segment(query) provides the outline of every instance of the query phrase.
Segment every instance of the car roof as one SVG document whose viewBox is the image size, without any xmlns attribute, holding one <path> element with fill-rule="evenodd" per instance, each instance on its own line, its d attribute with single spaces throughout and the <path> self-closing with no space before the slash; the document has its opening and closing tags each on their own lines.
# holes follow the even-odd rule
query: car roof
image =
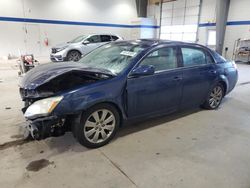
<svg viewBox="0 0 250 188">
<path fill-rule="evenodd" d="M 100 35 L 107 35 L 118 36 L 120 35 L 109 33 L 90 33 L 92 34 L 88 34 L 87 36 Z"/>
<path fill-rule="evenodd" d="M 185 45 L 197 47 L 206 48 L 206 49 L 208 48 L 204 46 L 199 44 L 190 42 L 174 41 L 170 40 L 156 39 L 139 39 L 135 40 L 127 40 L 116 42 L 114 43 L 137 43 L 143 45 L 149 46 L 150 47 L 162 44 L 167 44 L 172 45 L 170 44 L 177 45 Z"/>
</svg>

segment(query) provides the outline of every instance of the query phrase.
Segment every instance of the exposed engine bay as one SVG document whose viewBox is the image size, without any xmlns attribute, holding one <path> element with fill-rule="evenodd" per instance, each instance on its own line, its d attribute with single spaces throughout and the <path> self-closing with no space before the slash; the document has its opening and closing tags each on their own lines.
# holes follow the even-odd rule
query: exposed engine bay
<svg viewBox="0 0 250 188">
<path fill-rule="evenodd" d="M 24 107 L 22 110 L 24 114 L 30 105 L 39 100 L 55 96 L 62 92 L 70 91 L 89 84 L 97 82 L 97 81 L 111 78 L 111 75 L 100 73 L 94 72 L 90 72 L 79 70 L 68 70 L 68 71 L 48 79 L 42 84 L 33 89 L 29 89 L 20 87 L 20 91 L 21 97 L 24 102 Z M 50 116 L 38 117 L 26 121 L 28 122 L 26 126 L 24 135 L 27 137 L 31 136 L 34 139 L 38 140 L 53 136 L 59 136 L 63 135 L 67 131 L 71 131 L 72 127 L 73 118 L 77 118 L 70 115 L 66 117 L 58 117 L 54 115 L 48 115 Z"/>
<path fill-rule="evenodd" d="M 110 76 L 105 75 L 101 73 L 87 73 L 80 71 L 71 71 L 64 74 L 58 76 L 50 80 L 39 86 L 35 89 L 31 89 L 31 90 L 23 88 L 20 87 L 20 94 L 22 98 L 23 101 L 25 101 L 25 107 L 27 107 L 31 104 L 37 100 L 55 95 L 60 92 L 63 92 L 68 90 L 72 90 L 75 88 L 96 82 L 96 81 L 110 78 Z"/>
</svg>

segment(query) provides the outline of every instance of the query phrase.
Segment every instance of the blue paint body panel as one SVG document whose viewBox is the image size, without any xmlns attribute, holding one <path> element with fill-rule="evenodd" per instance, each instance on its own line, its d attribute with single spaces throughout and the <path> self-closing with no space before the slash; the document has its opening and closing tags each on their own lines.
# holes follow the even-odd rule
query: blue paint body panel
<svg viewBox="0 0 250 188">
<path fill-rule="evenodd" d="M 225 94 L 229 93 L 235 86 L 238 78 L 238 73 L 233 63 L 229 62 L 225 60 L 215 52 L 208 48 L 197 44 L 179 42 L 156 40 L 141 40 L 140 43 L 147 47 L 136 56 L 125 70 L 116 76 L 69 90 L 57 94 L 65 97 L 61 101 L 53 112 L 54 115 L 63 116 L 70 114 L 76 114 L 81 112 L 98 103 L 106 102 L 114 104 L 119 110 L 122 115 L 123 119 L 129 119 L 149 117 L 158 115 L 171 113 L 178 110 L 200 105 L 204 102 L 212 88 L 216 83 L 221 82 L 225 87 Z M 134 68 L 138 66 L 141 60 L 152 50 L 170 46 L 175 46 L 178 50 L 178 68 L 160 72 L 152 75 L 139 77 L 130 77 L 129 74 Z M 46 65 L 42 66 L 42 73 L 36 68 L 26 75 L 21 87 L 35 89 L 33 86 L 39 86 L 45 77 L 60 75 L 60 71 L 76 69 L 82 69 L 83 73 L 88 72 L 99 71 L 87 69 L 76 63 L 69 64 L 68 63 L 57 65 Z M 214 61 L 213 63 L 199 66 L 189 67 L 183 67 L 182 56 L 179 49 L 182 46 L 201 49 L 210 55 Z M 128 41 L 122 41 L 121 43 L 125 43 Z M 49 74 L 44 74 L 45 71 Z"/>
</svg>

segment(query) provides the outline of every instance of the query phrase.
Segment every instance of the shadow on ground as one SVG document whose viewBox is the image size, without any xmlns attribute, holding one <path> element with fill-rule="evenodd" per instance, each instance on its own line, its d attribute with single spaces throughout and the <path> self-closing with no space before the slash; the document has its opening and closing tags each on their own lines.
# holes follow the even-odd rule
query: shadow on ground
<svg viewBox="0 0 250 188">
<path fill-rule="evenodd" d="M 170 122 L 183 117 L 202 111 L 202 109 L 198 108 L 180 112 L 165 116 L 163 116 L 155 118 L 151 118 L 143 121 L 129 122 L 125 123 L 124 126 L 119 129 L 113 141 L 114 142 L 121 137 L 123 137 L 133 133 L 142 131 L 147 129 L 150 128 L 161 125 L 161 124 Z M 46 142 L 46 143 L 51 150 L 55 149 L 57 154 L 62 153 L 66 151 L 81 152 L 88 151 L 89 149 L 80 145 L 71 133 L 66 133 L 65 135 L 60 137 L 54 138 L 50 138 L 50 140 Z"/>
<path fill-rule="evenodd" d="M 25 147 L 29 147 L 24 150 L 29 150 L 35 153 L 43 152 L 47 151 L 50 152 L 49 156 L 52 156 L 60 154 L 68 151 L 77 152 L 84 152 L 89 150 L 89 149 L 80 145 L 76 140 L 71 132 L 69 132 L 64 135 L 59 137 L 57 137 L 47 138 L 47 139 L 40 141 L 31 141 L 27 142 L 17 141 L 9 144 L 10 147 L 12 147 L 20 146 L 19 151 L 23 150 Z M 191 115 L 198 112 L 202 111 L 202 109 L 200 108 L 193 108 L 193 109 L 182 111 L 168 115 L 163 116 L 154 118 L 151 118 L 141 121 L 126 122 L 118 131 L 113 141 L 114 142 L 121 137 L 123 137 L 133 133 L 138 132 L 166 123 Z M 6 147 L 6 143 L 2 145 L 2 149 L 3 149 L 10 148 Z M 227 98 L 223 99 L 223 103 L 227 103 Z M 21 152 L 25 154 L 25 151 Z M 17 143 L 16 145 L 14 144 Z M 8 146 L 8 142 L 7 145 Z"/>
</svg>

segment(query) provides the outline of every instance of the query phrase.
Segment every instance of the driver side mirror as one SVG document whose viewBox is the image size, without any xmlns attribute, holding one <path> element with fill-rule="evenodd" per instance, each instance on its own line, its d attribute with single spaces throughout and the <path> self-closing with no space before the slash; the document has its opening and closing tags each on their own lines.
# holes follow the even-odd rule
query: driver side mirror
<svg viewBox="0 0 250 188">
<path fill-rule="evenodd" d="M 138 77 L 142 76 L 153 75 L 155 73 L 155 69 L 154 66 L 150 65 L 141 65 L 132 70 L 131 74 L 130 72 L 130 77 Z"/>
<path fill-rule="evenodd" d="M 82 44 L 86 45 L 90 43 L 88 40 L 85 40 L 85 42 L 84 40 Z"/>
</svg>

